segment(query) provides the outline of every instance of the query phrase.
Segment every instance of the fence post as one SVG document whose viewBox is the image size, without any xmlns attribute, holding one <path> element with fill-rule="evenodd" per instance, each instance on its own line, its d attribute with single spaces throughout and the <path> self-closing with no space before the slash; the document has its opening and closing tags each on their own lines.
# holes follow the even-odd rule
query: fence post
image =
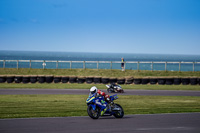
<svg viewBox="0 0 200 133">
<path fill-rule="evenodd" d="M 43 69 L 45 69 L 45 60 L 43 60 L 43 64 L 41 65 L 43 65 Z"/>
<path fill-rule="evenodd" d="M 97 61 L 97 69 L 99 69 L 99 61 Z"/>
<path fill-rule="evenodd" d="M 112 60 L 110 64 L 110 69 L 112 69 Z"/>
<path fill-rule="evenodd" d="M 58 59 L 56 62 L 56 69 L 58 69 Z"/>
<path fill-rule="evenodd" d="M 167 70 L 167 62 L 165 62 L 165 73 Z"/>
<path fill-rule="evenodd" d="M 151 68 L 152 66 L 152 73 L 153 71 L 153 61 L 152 64 Z"/>
<path fill-rule="evenodd" d="M 5 59 L 3 62 L 3 67 L 5 70 Z"/>
<path fill-rule="evenodd" d="M 195 62 L 193 62 L 193 71 L 194 73 L 195 66 Z"/>
<path fill-rule="evenodd" d="M 72 67 L 72 61 L 70 61 L 70 70 Z"/>
<path fill-rule="evenodd" d="M 19 59 L 18 61 L 17 59 L 17 71 L 18 69 Z"/>
<path fill-rule="evenodd" d="M 30 64 L 29 65 L 31 70 L 31 59 L 30 61 Z"/>
<path fill-rule="evenodd" d="M 138 60 L 137 66 L 138 72 L 139 70 L 139 62 Z"/>
<path fill-rule="evenodd" d="M 181 70 L 181 62 L 179 62 L 179 73 Z"/>
<path fill-rule="evenodd" d="M 83 69 L 85 69 L 85 61 L 83 61 Z"/>
</svg>

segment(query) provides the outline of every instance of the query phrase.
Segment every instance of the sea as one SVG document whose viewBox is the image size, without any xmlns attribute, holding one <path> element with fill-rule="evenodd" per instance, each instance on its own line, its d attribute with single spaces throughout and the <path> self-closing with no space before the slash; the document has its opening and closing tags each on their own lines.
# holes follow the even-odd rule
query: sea
<svg viewBox="0 0 200 133">
<path fill-rule="evenodd" d="M 98 53 L 76 52 L 57 52 L 35 51 L 4 51 L 0 50 L 0 68 L 30 68 L 34 68 L 57 69 L 70 69 L 68 68 L 76 69 L 80 68 L 93 69 L 121 69 L 121 63 L 110 63 L 116 61 L 121 61 L 121 58 L 124 58 L 125 62 L 142 62 L 140 63 L 125 63 L 125 69 L 134 70 L 153 70 L 182 71 L 200 71 L 200 55 L 179 55 L 173 54 L 175 55 L 167 54 L 149 54 L 115 53 Z M 83 62 L 73 62 L 74 61 L 109 61 L 109 63 L 88 63 L 83 64 Z M 34 62 L 34 60 L 41 60 L 41 62 Z M 62 61 L 72 61 L 71 65 L 70 62 L 59 62 Z M 158 62 L 156 63 L 143 63 L 145 62 Z M 31 59 L 31 65 L 29 64 Z M 53 62 L 47 62 L 49 61 L 55 61 Z M 163 63 L 157 63 L 161 61 Z M 184 63 L 186 62 L 192 62 L 190 63 Z M 181 64 L 177 63 L 178 62 L 181 62 Z M 56 65 L 56 60 L 58 62 Z M 169 61 L 170 63 L 165 63 Z M 176 62 L 176 63 L 171 63 L 173 62 Z M 45 61 L 45 65 L 44 62 L 42 62 Z M 26 61 L 23 60 L 28 60 Z"/>
</svg>

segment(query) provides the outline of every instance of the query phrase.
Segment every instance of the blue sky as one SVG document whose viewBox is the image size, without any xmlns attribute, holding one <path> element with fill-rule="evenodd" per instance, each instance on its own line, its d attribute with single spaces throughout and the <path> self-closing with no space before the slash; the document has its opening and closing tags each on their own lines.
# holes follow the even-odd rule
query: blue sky
<svg viewBox="0 0 200 133">
<path fill-rule="evenodd" d="M 119 53 L 139 53 L 162 54 L 193 54 L 200 55 L 200 0 L 0 0 L 0 50 L 45 51 L 55 51 L 78 52 L 96 52 Z"/>
</svg>

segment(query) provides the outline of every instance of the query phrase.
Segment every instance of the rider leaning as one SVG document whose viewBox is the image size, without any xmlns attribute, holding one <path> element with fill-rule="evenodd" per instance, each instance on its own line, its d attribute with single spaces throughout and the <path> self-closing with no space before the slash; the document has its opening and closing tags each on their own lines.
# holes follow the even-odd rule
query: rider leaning
<svg viewBox="0 0 200 133">
<path fill-rule="evenodd" d="M 106 93 L 102 91 L 98 89 L 96 89 L 98 88 L 94 86 L 90 88 L 90 95 L 94 94 L 95 92 L 97 94 L 97 98 L 99 96 L 103 96 L 106 102 L 109 103 L 109 104 L 106 104 L 109 106 L 105 108 L 101 113 L 101 115 L 103 115 L 107 109 L 108 108 L 110 108 L 110 105 L 109 105 L 111 103 L 110 96 L 106 94 L 104 94 Z"/>
</svg>

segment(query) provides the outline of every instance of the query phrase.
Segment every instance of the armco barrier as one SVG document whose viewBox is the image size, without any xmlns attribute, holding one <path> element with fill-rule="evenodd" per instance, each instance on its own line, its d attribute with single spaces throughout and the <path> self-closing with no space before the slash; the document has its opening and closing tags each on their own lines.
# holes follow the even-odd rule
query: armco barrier
<svg viewBox="0 0 200 133">
<path fill-rule="evenodd" d="M 79 68 L 86 69 L 89 65 L 87 64 L 92 64 L 92 69 L 117 69 L 121 69 L 120 64 L 122 63 L 119 61 L 70 61 L 50 60 L 0 60 L 0 68 L 17 68 L 15 69 L 23 68 L 27 68 L 27 65 L 31 70 L 31 68 L 42 69 L 40 68 L 47 69 L 74 69 Z M 136 70 L 141 71 L 139 70 L 144 70 L 144 68 L 142 64 L 148 64 L 146 65 L 145 66 L 145 70 L 149 70 L 154 71 L 158 70 L 169 71 L 193 71 L 200 71 L 199 66 L 200 62 L 175 62 L 151 61 L 126 61 L 125 64 L 126 69 Z M 102 68 L 102 64 L 109 64 L 109 66 L 106 65 Z M 61 64 L 66 67 L 58 67 L 60 66 L 62 66 L 58 64 Z M 133 65 L 136 66 L 135 68 L 131 67 L 129 67 Z M 172 65 L 177 67 L 172 68 L 170 67 Z M 23 64 L 28 64 L 24 66 L 23 65 Z M 72 65 L 75 64 L 77 65 Z M 78 63 L 78 68 L 77 66 Z"/>
<path fill-rule="evenodd" d="M 110 77 L 112 78 L 104 77 L 98 77 L 100 76 L 94 77 L 89 76 L 91 77 L 78 76 L 80 77 L 72 76 L 65 76 L 41 75 L 0 75 L 0 83 L 37 83 L 35 82 L 42 83 L 85 83 L 89 84 L 93 83 L 98 84 L 107 84 L 111 83 L 124 84 L 141 84 L 145 85 L 148 84 L 155 85 L 153 84 L 164 85 L 190 85 L 200 85 L 200 77 L 181 77 L 183 78 L 177 77 L 150 77 L 136 78 L 132 77 L 120 78 Z"/>
</svg>

